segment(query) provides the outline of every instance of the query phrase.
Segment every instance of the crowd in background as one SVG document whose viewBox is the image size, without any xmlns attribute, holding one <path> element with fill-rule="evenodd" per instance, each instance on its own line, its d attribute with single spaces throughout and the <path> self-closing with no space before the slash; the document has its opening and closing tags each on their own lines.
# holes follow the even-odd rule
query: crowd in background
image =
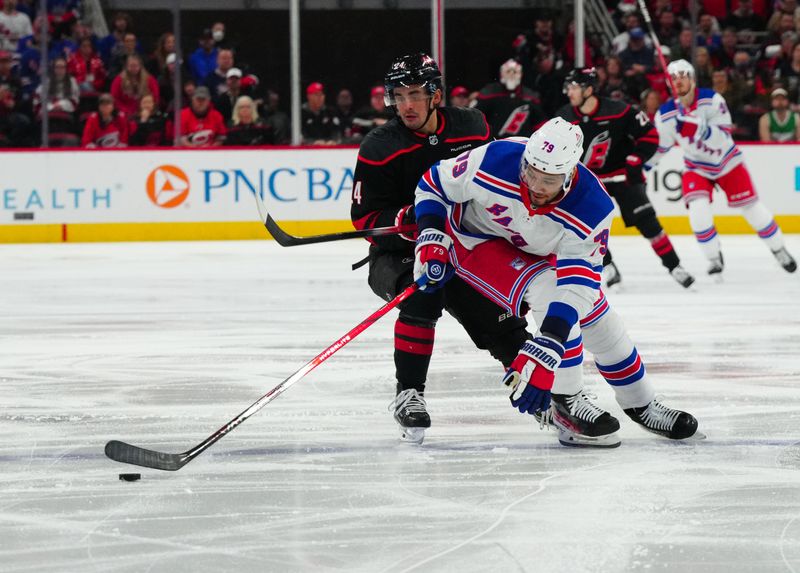
<svg viewBox="0 0 800 573">
<path fill-rule="evenodd" d="M 176 66 L 181 65 L 180 145 L 192 147 L 289 144 L 291 133 L 290 120 L 276 91 L 263 88 L 258 77 L 238 58 L 223 22 L 212 22 L 202 33 L 182 64 L 177 63 L 174 34 L 164 31 L 154 46 L 142 47 L 129 14 L 110 15 L 110 34 L 99 39 L 82 20 L 80 0 L 48 0 L 48 14 L 38 15 L 34 0 L 0 0 L 0 147 L 39 147 L 43 114 L 48 114 L 48 147 L 172 146 L 176 131 L 174 123 Z M 740 140 L 800 141 L 800 7 L 792 0 L 705 0 L 697 17 L 697 35 L 691 34 L 688 0 L 651 0 L 650 9 L 656 33 L 667 60 L 682 58 L 694 62 L 698 86 L 712 88 L 725 98 L 733 116 L 735 137 Z M 638 105 L 651 116 L 671 94 L 651 38 L 634 1 L 624 0 L 606 6 L 620 32 L 609 45 L 598 35 L 588 34 L 584 54 L 585 65 L 596 67 L 600 79 L 599 94 Z M 507 57 L 521 64 L 521 84 L 504 95 L 531 103 L 537 117 L 548 118 L 564 103 L 563 80 L 575 63 L 573 26 L 568 16 L 543 12 L 508 46 Z M 357 144 L 368 131 L 392 118 L 393 111 L 385 107 L 380 77 L 367 94 L 354 94 L 347 88 L 332 93 L 320 82 L 307 83 L 301 115 L 303 142 L 310 145 Z M 479 105 L 484 86 L 455 86 L 447 90 L 450 105 Z M 40 40 L 43 25 L 47 27 L 49 67 L 46 94 L 40 72 Z M 497 83 L 493 76 L 485 84 Z"/>
</svg>

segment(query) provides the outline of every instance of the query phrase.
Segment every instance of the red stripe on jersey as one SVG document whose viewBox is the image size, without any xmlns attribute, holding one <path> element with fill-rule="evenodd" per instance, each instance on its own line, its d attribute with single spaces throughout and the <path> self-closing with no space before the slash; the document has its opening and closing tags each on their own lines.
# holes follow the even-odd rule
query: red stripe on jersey
<svg viewBox="0 0 800 573">
<path fill-rule="evenodd" d="M 485 117 L 484 115 L 483 119 L 486 130 L 484 135 L 480 136 L 476 135 L 456 138 L 449 138 L 445 139 L 445 142 L 450 143 L 465 141 L 478 140 L 488 140 L 490 136 L 490 129 Z"/>
<path fill-rule="evenodd" d="M 588 235 L 591 234 L 592 229 L 584 223 L 567 212 L 559 208 L 555 208 L 553 212 L 557 215 L 563 218 L 583 232 Z"/>
<path fill-rule="evenodd" d="M 386 164 L 400 155 L 407 153 L 412 152 L 422 147 L 422 144 L 414 144 L 414 145 L 396 152 L 386 158 L 382 160 L 370 160 L 365 158 L 359 154 L 357 160 L 365 163 L 371 165 L 375 165 L 377 166 Z"/>
<path fill-rule="evenodd" d="M 352 221 L 354 227 L 358 230 L 369 229 L 373 228 L 376 220 L 380 214 L 380 211 L 372 211 L 360 218 Z"/>
</svg>

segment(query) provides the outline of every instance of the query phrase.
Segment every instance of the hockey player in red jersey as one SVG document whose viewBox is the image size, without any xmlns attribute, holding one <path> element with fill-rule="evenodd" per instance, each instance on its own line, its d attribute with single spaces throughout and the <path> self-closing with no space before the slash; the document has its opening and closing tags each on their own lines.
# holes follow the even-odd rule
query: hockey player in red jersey
<svg viewBox="0 0 800 573">
<path fill-rule="evenodd" d="M 533 312 L 539 327 L 537 336 L 525 342 L 505 374 L 504 382 L 512 387 L 511 404 L 521 412 L 541 416 L 553 402 L 552 419 L 561 431 L 560 441 L 566 445 L 617 446 L 617 420 L 590 402 L 582 389 L 581 370 L 583 343 L 593 355 L 599 371 L 612 387 L 623 412 L 647 430 L 678 440 L 695 435 L 698 422 L 690 414 L 667 407 L 656 397 L 641 360 L 618 315 L 612 311 L 600 288 L 600 273 L 614 207 L 598 178 L 578 161 L 583 152 L 581 130 L 561 118 L 553 118 L 529 138 L 511 138 L 490 143 L 434 165 L 425 174 L 417 186 L 415 206 L 419 235 L 416 242 L 414 276 L 428 287 L 440 287 L 453 274 L 518 317 L 525 314 L 526 304 Z"/>
<path fill-rule="evenodd" d="M 788 272 L 794 272 L 798 266 L 785 247 L 781 231 L 767 207 L 760 201 L 740 151 L 731 136 L 732 120 L 724 98 L 713 90 L 696 87 L 694 67 L 685 60 L 677 60 L 670 63 L 667 69 L 680 101 L 671 100 L 662 105 L 656 115 L 656 125 L 659 135 L 659 150 L 649 163 L 654 165 L 673 146 L 678 145 L 683 151 L 685 168 L 682 177 L 683 198 L 688 210 L 690 224 L 703 253 L 710 262 L 708 273 L 715 276 L 723 272 L 724 262 L 711 208 L 712 192 L 716 185 L 725 193 L 729 207 L 740 208 L 743 216 L 771 251 L 778 262 Z"/>
<path fill-rule="evenodd" d="M 488 84 L 480 90 L 475 105 L 487 118 L 493 137 L 500 138 L 515 136 L 529 136 L 533 130 L 546 120 L 538 99 L 533 91 L 521 83 L 522 77 L 522 65 L 514 59 L 510 59 L 501 65 L 499 81 Z"/>
<path fill-rule="evenodd" d="M 669 238 L 660 223 L 647 195 L 643 167 L 657 149 L 658 133 L 646 114 L 621 101 L 600 97 L 596 93 L 598 85 L 597 73 L 594 68 L 572 70 L 565 79 L 564 90 L 571 102 L 558 110 L 557 115 L 578 126 L 584 134 L 583 163 L 597 175 L 618 205 L 626 227 L 635 226 L 648 241 L 665 268 L 678 283 L 687 288 L 693 284 L 694 278 L 681 266 L 679 258 Z M 621 275 L 608 249 L 603 261 L 608 287 L 621 282 Z"/>
<path fill-rule="evenodd" d="M 491 141 L 489 129 L 483 114 L 474 108 L 439 107 L 442 100 L 442 77 L 436 62 L 427 54 L 412 54 L 395 59 L 385 77 L 386 105 L 395 110 L 395 117 L 368 133 L 361 144 L 355 169 L 351 209 L 352 222 L 357 229 L 382 227 L 414 222 L 414 192 L 420 177 L 434 163 Z M 454 279 L 437 292 L 417 293 L 399 305 L 400 313 L 395 324 L 394 347 L 397 387 L 393 413 L 405 441 L 421 442 L 431 422 L 425 406 L 424 392 L 434 341 L 435 326 L 444 309 L 459 320 L 477 347 L 487 350 L 508 367 L 527 337 L 527 322 L 522 318 L 509 315 L 506 309 L 483 297 L 460 279 Z M 388 301 L 413 281 L 415 236 L 372 237 L 369 252 L 369 284 L 374 293 Z"/>
</svg>

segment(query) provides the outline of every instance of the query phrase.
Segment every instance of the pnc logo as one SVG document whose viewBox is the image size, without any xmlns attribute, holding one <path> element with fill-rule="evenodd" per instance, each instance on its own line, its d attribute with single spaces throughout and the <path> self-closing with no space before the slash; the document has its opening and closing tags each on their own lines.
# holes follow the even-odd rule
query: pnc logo
<svg viewBox="0 0 800 573">
<path fill-rule="evenodd" d="M 173 208 L 183 203 L 189 195 L 190 187 L 189 180 L 184 171 L 177 167 L 172 165 L 163 165 L 154 169 L 148 176 L 146 182 L 146 188 L 147 194 L 151 201 L 156 205 L 163 208 Z"/>
</svg>

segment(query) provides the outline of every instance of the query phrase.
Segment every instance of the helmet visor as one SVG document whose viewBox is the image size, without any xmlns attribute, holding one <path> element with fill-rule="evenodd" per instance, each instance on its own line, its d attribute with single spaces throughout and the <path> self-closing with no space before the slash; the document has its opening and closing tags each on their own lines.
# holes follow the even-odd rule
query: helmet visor
<svg viewBox="0 0 800 573">
<path fill-rule="evenodd" d="M 428 82 L 424 84 L 415 84 L 407 86 L 403 84 L 396 85 L 391 87 L 386 86 L 384 97 L 384 102 L 386 106 L 393 106 L 421 102 L 431 98 L 435 90 Z"/>
</svg>

